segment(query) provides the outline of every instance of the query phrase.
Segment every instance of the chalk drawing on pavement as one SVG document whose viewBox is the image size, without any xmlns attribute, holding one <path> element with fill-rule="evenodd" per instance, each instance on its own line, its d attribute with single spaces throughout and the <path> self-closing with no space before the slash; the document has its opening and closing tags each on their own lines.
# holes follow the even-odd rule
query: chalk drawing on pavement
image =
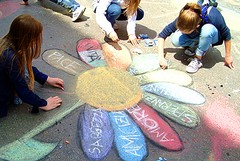
<svg viewBox="0 0 240 161">
<path fill-rule="evenodd" d="M 0 2 L 0 20 L 14 13 L 19 9 L 22 8 L 21 4 L 20 6 L 18 2 L 14 2 L 10 0 L 8 0 L 6 1 Z"/>
</svg>

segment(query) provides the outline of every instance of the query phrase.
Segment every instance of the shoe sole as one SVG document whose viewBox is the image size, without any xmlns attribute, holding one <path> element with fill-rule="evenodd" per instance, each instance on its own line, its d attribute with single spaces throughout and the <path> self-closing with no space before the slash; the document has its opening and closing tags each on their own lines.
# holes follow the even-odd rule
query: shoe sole
<svg viewBox="0 0 240 161">
<path fill-rule="evenodd" d="M 84 7 L 84 8 L 77 18 L 76 19 L 72 19 L 73 22 L 77 21 L 81 16 L 82 18 L 82 16 L 84 13 L 86 9 L 86 7 Z"/>
</svg>

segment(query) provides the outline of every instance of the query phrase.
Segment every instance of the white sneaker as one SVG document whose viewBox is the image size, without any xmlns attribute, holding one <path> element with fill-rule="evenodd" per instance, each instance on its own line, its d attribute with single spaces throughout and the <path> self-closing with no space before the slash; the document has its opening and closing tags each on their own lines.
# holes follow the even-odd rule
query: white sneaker
<svg viewBox="0 0 240 161">
<path fill-rule="evenodd" d="M 196 58 L 194 58 L 189 64 L 186 68 L 186 71 L 189 73 L 194 73 L 198 71 L 198 69 L 202 67 L 203 65 L 201 61 L 202 60 L 200 60 Z"/>
<path fill-rule="evenodd" d="M 77 8 L 72 14 L 72 21 L 74 22 L 82 16 L 86 9 L 86 7 L 82 5 L 79 5 L 81 6 Z"/>
</svg>

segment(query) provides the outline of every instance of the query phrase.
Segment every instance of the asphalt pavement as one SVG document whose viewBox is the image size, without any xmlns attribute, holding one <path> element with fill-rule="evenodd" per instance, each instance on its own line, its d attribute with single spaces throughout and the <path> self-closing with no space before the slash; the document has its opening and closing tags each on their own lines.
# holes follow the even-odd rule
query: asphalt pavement
<svg viewBox="0 0 240 161">
<path fill-rule="evenodd" d="M 222 1 L 218 0 L 219 8 L 224 17 L 232 35 L 232 46 L 231 53 L 234 59 L 235 70 L 232 70 L 224 65 L 224 55 L 225 50 L 223 45 L 212 48 L 208 51 L 204 59 L 204 65 L 196 74 L 190 74 L 193 80 L 193 84 L 189 87 L 203 94 L 206 99 L 205 104 L 198 106 L 191 106 L 201 119 L 200 124 L 195 128 L 188 128 L 180 125 L 166 118 L 164 118 L 178 134 L 184 147 L 181 151 L 169 151 L 158 146 L 147 138 L 145 140 L 147 144 L 148 154 L 145 159 L 147 161 L 156 161 L 161 157 L 168 161 L 240 161 L 240 85 L 239 81 L 240 41 L 240 5 L 239 0 Z M 77 76 L 68 73 L 53 67 L 47 63 L 40 57 L 32 63 L 41 70 L 49 75 L 63 78 L 65 82 L 65 90 L 63 91 L 45 86 L 36 85 L 35 92 L 40 96 L 44 98 L 55 95 L 59 95 L 63 99 L 63 103 L 61 107 L 55 110 L 48 112 L 40 111 L 39 114 L 33 115 L 28 112 L 29 105 L 25 104 L 18 106 L 11 106 L 8 117 L 0 119 L 0 160 L 24 160 L 24 156 L 33 156 L 31 160 L 56 161 L 88 161 L 81 148 L 78 127 L 79 113 L 84 102 L 80 100 L 76 93 Z M 33 0 L 29 0 L 29 6 L 23 6 L 19 5 L 20 0 L 0 0 L 0 37 L 6 34 L 13 19 L 21 14 L 30 14 L 42 22 L 44 28 L 43 37 L 42 52 L 51 49 L 58 49 L 66 51 L 69 55 L 78 59 L 76 48 L 76 44 L 78 40 L 86 37 L 98 39 L 102 44 L 104 41 L 104 35 L 96 23 L 95 19 L 95 15 L 92 10 L 92 1 L 84 0 L 78 0 L 79 3 L 87 7 L 83 17 L 76 22 L 71 22 L 71 15 L 63 8 L 46 0 L 37 1 Z M 145 14 L 143 19 L 137 22 L 136 31 L 137 35 L 142 34 L 146 34 L 152 39 L 156 38 L 158 34 L 166 25 L 177 17 L 180 9 L 184 6 L 187 0 L 182 1 L 170 0 L 141 0 L 141 6 Z M 166 58 L 170 61 L 171 67 L 185 72 L 188 57 L 183 55 L 183 49 L 174 47 L 170 42 L 170 37 L 166 42 L 166 50 L 167 54 Z M 117 22 L 120 28 L 117 32 L 120 38 L 120 42 L 128 47 L 132 53 L 133 47 L 127 41 L 127 34 L 125 28 L 127 22 Z M 103 159 L 104 161 L 121 160 L 114 145 L 108 155 Z M 144 42 L 140 42 L 140 47 L 144 53 L 157 53 L 157 46 L 149 47 L 145 46 Z M 41 153 L 35 155 L 31 150 L 35 148 L 37 149 L 41 146 L 52 149 L 45 157 L 45 152 L 42 148 Z M 56 143 L 55 148 L 45 145 L 47 143 Z M 87 66 L 85 70 L 89 69 Z"/>
</svg>

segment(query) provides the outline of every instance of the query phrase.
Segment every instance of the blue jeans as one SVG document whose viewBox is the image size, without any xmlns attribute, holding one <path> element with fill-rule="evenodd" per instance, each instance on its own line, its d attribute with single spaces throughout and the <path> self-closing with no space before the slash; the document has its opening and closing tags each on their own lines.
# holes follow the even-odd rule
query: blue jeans
<svg viewBox="0 0 240 161">
<path fill-rule="evenodd" d="M 80 8 L 80 4 L 74 0 L 49 0 L 55 3 L 59 4 L 65 8 L 70 10 L 70 12 L 74 12 L 79 6 Z"/>
<path fill-rule="evenodd" d="M 193 47 L 197 45 L 199 45 L 198 46 L 195 52 L 197 56 L 203 57 L 202 56 L 204 55 L 211 45 L 217 43 L 219 39 L 218 33 L 219 35 L 219 33 L 217 29 L 214 25 L 210 24 L 206 24 L 202 26 L 200 34 L 194 37 L 190 37 L 189 35 L 185 34 L 178 30 L 173 34 L 172 41 L 173 45 L 177 47 Z"/>
<path fill-rule="evenodd" d="M 113 25 L 114 24 L 116 20 L 127 20 L 127 17 L 122 13 L 126 10 L 125 9 L 121 9 L 121 7 L 117 4 L 112 3 L 112 4 L 109 5 L 106 12 L 106 17 L 109 22 Z M 141 20 L 143 18 L 144 14 L 143 10 L 142 10 L 138 8 L 137 11 L 137 16 L 136 20 Z"/>
</svg>

